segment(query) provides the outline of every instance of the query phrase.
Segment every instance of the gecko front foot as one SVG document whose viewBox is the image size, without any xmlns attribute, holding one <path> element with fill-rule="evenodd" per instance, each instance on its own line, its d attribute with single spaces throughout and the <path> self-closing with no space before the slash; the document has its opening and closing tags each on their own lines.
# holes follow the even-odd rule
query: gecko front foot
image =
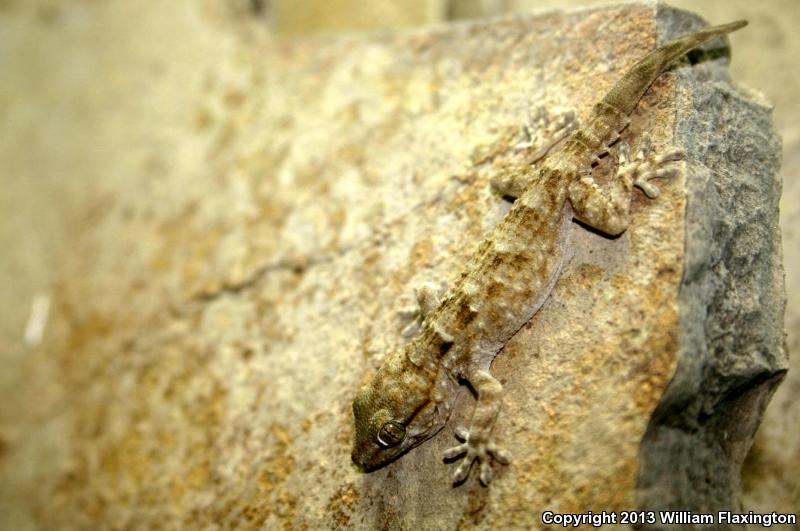
<svg viewBox="0 0 800 531">
<path fill-rule="evenodd" d="M 415 300 L 414 304 L 403 309 L 399 312 L 401 317 L 406 321 L 410 321 L 405 327 L 401 333 L 404 337 L 408 338 L 412 337 L 418 333 L 421 323 L 426 317 L 438 307 L 442 296 L 446 290 L 445 286 L 427 282 L 414 289 Z"/>
<path fill-rule="evenodd" d="M 454 473 L 454 484 L 459 484 L 467 479 L 473 461 L 478 460 L 480 468 L 479 477 L 482 484 L 486 487 L 491 482 L 493 475 L 490 463 L 492 458 L 503 465 L 509 464 L 511 460 L 510 453 L 491 442 L 479 440 L 471 436 L 467 429 L 460 427 L 455 430 L 455 436 L 464 443 L 444 451 L 444 459 L 450 461 L 465 457 Z"/>
<path fill-rule="evenodd" d="M 636 156 L 630 158 L 630 147 L 624 143 L 619 146 L 619 174 L 632 179 L 633 185 L 639 187 L 649 199 L 656 199 L 660 193 L 660 189 L 649 181 L 658 178 L 671 178 L 677 176 L 680 170 L 676 165 L 670 163 L 684 159 L 684 150 L 677 148 L 670 148 L 659 154 L 654 154 L 650 136 L 646 132 L 641 137 Z"/>
</svg>

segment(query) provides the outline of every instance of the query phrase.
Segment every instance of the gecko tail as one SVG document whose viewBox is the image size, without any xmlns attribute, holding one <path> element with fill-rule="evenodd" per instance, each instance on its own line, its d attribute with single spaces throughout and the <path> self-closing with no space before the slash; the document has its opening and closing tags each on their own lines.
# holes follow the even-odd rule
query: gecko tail
<svg viewBox="0 0 800 531">
<path fill-rule="evenodd" d="M 643 94 L 669 63 L 712 38 L 732 32 L 747 25 L 746 19 L 711 27 L 691 33 L 670 42 L 656 49 L 637 62 L 625 76 L 616 83 L 605 97 L 603 103 L 608 104 L 624 114 L 630 114 Z"/>
</svg>

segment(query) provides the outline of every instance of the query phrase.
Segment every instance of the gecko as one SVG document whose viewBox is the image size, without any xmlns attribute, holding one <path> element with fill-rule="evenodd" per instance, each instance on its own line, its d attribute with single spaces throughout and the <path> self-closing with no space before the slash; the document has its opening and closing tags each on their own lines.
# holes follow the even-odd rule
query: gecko
<svg viewBox="0 0 800 531">
<path fill-rule="evenodd" d="M 655 49 L 636 62 L 593 108 L 586 122 L 542 150 L 536 165 L 528 164 L 494 179 L 493 186 L 502 194 L 516 199 L 506 215 L 479 244 L 453 285 L 440 296 L 432 286 L 424 286 L 417 294 L 421 321 L 415 338 L 389 353 L 373 378 L 358 391 L 352 406 L 355 424 L 351 460 L 360 471 L 369 472 L 381 468 L 438 433 L 447 424 L 459 386 L 466 383 L 478 398 L 468 428 L 456 427 L 455 434 L 460 443 L 444 452 L 445 462 L 463 459 L 453 474 L 455 486 L 466 481 L 473 463 L 478 462 L 480 482 L 486 487 L 493 478 L 492 460 L 505 465 L 511 461 L 511 454 L 496 444 L 492 433 L 502 402 L 502 384 L 488 371 L 494 358 L 515 333 L 533 317 L 551 293 L 568 254 L 570 229 L 573 219 L 613 237 L 625 232 L 630 222 L 630 205 L 634 185 L 652 200 L 660 194 L 652 179 L 677 176 L 683 152 L 673 147 L 655 155 L 646 134 L 633 157 L 627 144 L 620 145 L 619 168 L 609 183 L 601 187 L 592 177 L 592 165 L 616 143 L 643 94 L 672 61 L 712 38 L 732 32 L 748 24 L 742 20 L 693 32 Z"/>
</svg>

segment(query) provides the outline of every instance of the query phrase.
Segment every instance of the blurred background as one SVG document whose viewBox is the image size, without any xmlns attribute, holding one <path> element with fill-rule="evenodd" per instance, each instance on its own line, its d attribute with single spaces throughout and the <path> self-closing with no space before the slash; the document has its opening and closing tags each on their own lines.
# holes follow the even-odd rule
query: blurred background
<svg viewBox="0 0 800 531">
<path fill-rule="evenodd" d="M 93 0 L 0 0 L 0 235 L 0 365 L 0 460 L 7 439 L 13 436 L 13 417 L 22 373 L 17 370 L 26 351 L 22 337 L 35 342 L 37 330 L 25 329 L 32 313 L 45 311 L 47 300 L 36 296 L 47 291 L 72 220 L 85 214 L 74 212 L 80 193 L 119 178 L 102 162 L 113 142 L 132 134 L 148 135 L 151 131 L 124 132 L 126 124 L 110 119 L 96 131 L 97 116 L 123 116 L 115 112 L 136 102 L 120 100 L 117 95 L 134 93 L 143 78 L 127 75 L 127 67 L 159 69 L 158 65 L 135 63 L 157 49 L 191 60 L 191 41 L 170 33 L 170 20 L 198 17 L 213 21 L 219 32 L 268 33 L 289 38 L 360 31 L 377 31 L 435 24 L 525 10 L 574 8 L 602 4 L 596 0 L 235 0 L 204 0 L 162 3 L 154 0 L 105 2 Z M 763 511 L 800 509 L 800 251 L 800 100 L 800 76 L 794 54 L 800 52 L 800 2 L 796 0 L 672 0 L 669 4 L 696 12 L 714 24 L 745 18 L 751 25 L 732 35 L 731 77 L 738 85 L 761 92 L 774 106 L 774 122 L 783 140 L 781 223 L 788 299 L 785 322 L 792 369 L 771 401 L 743 472 L 743 503 L 746 510 Z M 104 136 L 96 142 L 82 143 L 73 139 L 79 132 Z M 142 27 L 151 28 L 147 34 L 139 34 Z M 180 95 L 164 94 L 165 101 Z M 15 509 L 1 506 L 0 511 Z"/>
</svg>

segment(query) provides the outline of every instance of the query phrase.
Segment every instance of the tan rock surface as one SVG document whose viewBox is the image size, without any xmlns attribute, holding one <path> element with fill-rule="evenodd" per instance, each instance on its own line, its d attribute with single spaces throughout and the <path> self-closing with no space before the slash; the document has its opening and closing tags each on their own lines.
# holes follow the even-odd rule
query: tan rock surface
<svg viewBox="0 0 800 531">
<path fill-rule="evenodd" d="M 5 89 L 2 164 L 13 174 L 54 184 L 44 206 L 59 205 L 61 236 L 36 240 L 51 243 L 47 285 L 3 287 L 13 304 L 2 318 L 10 376 L 2 382 L 0 467 L 4 526 L 19 528 L 154 527 L 409 528 L 422 523 L 444 528 L 527 525 L 540 510 L 619 510 L 668 498 L 672 491 L 647 474 L 665 463 L 639 449 L 643 437 L 663 394 L 680 358 L 688 373 L 679 382 L 709 383 L 702 368 L 684 361 L 720 358 L 749 340 L 734 373 L 750 400 L 731 416 L 723 380 L 718 401 L 709 401 L 712 439 L 730 424 L 747 420 L 716 479 L 731 482 L 784 360 L 772 328 L 746 337 L 730 319 L 708 329 L 737 339 L 734 345 L 714 343 L 686 328 L 703 308 L 745 308 L 752 323 L 775 313 L 781 285 L 777 276 L 760 291 L 687 286 L 685 263 L 704 282 L 709 262 L 724 268 L 749 259 L 766 276 L 779 272 L 771 224 L 763 232 L 689 232 L 687 228 L 718 227 L 701 201 L 717 199 L 734 214 L 742 208 L 713 183 L 719 178 L 771 184 L 774 147 L 766 110 L 726 87 L 723 62 L 708 60 L 661 78 L 639 106 L 628 136 L 652 129 L 658 144 L 677 143 L 691 149 L 685 178 L 669 184 L 655 203 L 636 197 L 632 229 L 613 241 L 574 225 L 575 254 L 547 305 L 500 354 L 493 369 L 507 388 L 498 434 L 516 459 L 487 490 L 474 481 L 454 490 L 440 451 L 452 445 L 452 427 L 470 413 L 473 399 L 464 391 L 452 424 L 432 440 L 383 470 L 362 476 L 350 468 L 351 398 L 391 346 L 402 341 L 400 315 L 418 281 L 452 279 L 480 236 L 501 218 L 507 206 L 486 187 L 494 166 L 481 160 L 488 151 L 502 159 L 538 106 L 575 109 L 582 116 L 624 69 L 654 45 L 656 31 L 688 31 L 691 21 L 647 5 L 519 17 L 393 34 L 281 42 L 224 17 L 212 4 L 57 7 L 4 6 L 18 26 L 38 28 L 16 42 L 41 41 L 49 51 L 62 46 L 63 58 L 45 54 L 34 65 L 8 56 L 16 84 Z M 17 340 L 29 304 L 21 295 L 39 290 L 51 296 L 51 314 L 43 345 L 26 349 Z M 774 218 L 776 196 L 765 197 L 754 226 Z M 20 180 L 8 178 L 7 205 L 26 195 Z M 11 220 L 21 226 L 43 209 L 34 203 Z M 762 387 L 754 386 L 753 353 L 762 355 Z M 714 504 L 736 493 L 712 490 L 704 500 Z M 4 242 L 22 249 L 16 229 L 4 232 Z M 750 129 L 763 135 L 750 145 L 736 133 Z M 714 252 L 713 237 L 738 252 Z M 42 71 L 54 77 L 58 90 L 41 82 Z M 771 162 L 748 174 L 747 161 Z M 136 19 L 137 34 L 119 30 Z M 731 216 L 728 228 L 739 229 L 742 221 Z M 700 358 L 710 344 L 717 358 Z M 719 119 L 702 128 L 711 111 Z"/>
</svg>

